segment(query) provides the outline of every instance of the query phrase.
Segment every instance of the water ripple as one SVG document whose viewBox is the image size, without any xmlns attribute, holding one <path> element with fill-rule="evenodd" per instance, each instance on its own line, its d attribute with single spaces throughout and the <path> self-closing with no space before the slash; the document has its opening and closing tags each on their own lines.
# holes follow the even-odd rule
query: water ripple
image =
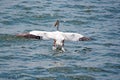
<svg viewBox="0 0 120 80">
<path fill-rule="evenodd" d="M 119 51 L 120 43 L 120 37 L 119 39 L 120 31 L 120 13 L 119 15 L 120 9 L 120 1 L 118 0 L 75 0 L 44 0 L 46 1 L 40 0 L 1 0 L 0 3 L 0 60 L 0 80 L 57 80 L 119 80 L 120 68 L 120 49 Z M 21 38 L 19 38 L 14 35 L 21 33 L 28 32 L 32 30 L 39 30 L 52 31 L 57 30 L 53 27 L 55 20 L 60 20 L 60 30 L 66 32 L 66 31 L 71 32 L 75 32 L 80 33 L 86 36 L 91 38 L 91 41 L 79 42 L 65 42 L 65 47 L 66 51 L 62 53 L 56 51 L 52 51 L 52 46 L 53 42 L 52 40 L 48 41 L 37 40 L 31 39 L 32 40 Z"/>
</svg>

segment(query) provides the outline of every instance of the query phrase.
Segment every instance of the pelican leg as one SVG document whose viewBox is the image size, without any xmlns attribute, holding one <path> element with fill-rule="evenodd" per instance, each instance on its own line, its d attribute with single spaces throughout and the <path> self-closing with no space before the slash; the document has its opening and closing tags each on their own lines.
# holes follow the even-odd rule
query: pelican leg
<svg viewBox="0 0 120 80">
<path fill-rule="evenodd" d="M 56 40 L 54 39 L 53 45 L 52 49 L 55 50 L 56 50 Z"/>
<path fill-rule="evenodd" d="M 63 48 L 62 46 L 62 51 L 65 52 L 64 46 Z"/>
<path fill-rule="evenodd" d="M 65 52 L 64 45 L 64 40 L 61 42 L 63 43 L 62 46 L 62 51 Z"/>
<path fill-rule="evenodd" d="M 62 42 L 62 46 L 64 47 L 64 39 Z"/>
<path fill-rule="evenodd" d="M 56 40 L 54 38 L 53 46 L 56 47 Z"/>
</svg>

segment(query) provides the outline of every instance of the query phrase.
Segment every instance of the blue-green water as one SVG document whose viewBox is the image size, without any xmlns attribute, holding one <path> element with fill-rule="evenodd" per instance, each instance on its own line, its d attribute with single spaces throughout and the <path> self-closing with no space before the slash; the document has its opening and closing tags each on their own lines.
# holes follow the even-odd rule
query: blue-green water
<svg viewBox="0 0 120 80">
<path fill-rule="evenodd" d="M 120 0 L 0 0 L 0 80 L 120 80 Z M 93 39 L 91 41 L 81 42 L 65 42 L 65 46 L 66 52 L 60 53 L 52 50 L 53 41 L 34 40 L 34 39 L 30 40 L 21 38 L 14 37 L 15 34 L 27 32 L 33 30 L 39 30 L 52 31 L 57 30 L 52 26 L 57 19 L 60 20 L 60 30 L 67 32 L 75 32 L 80 33 L 88 37 L 90 37 Z"/>
</svg>

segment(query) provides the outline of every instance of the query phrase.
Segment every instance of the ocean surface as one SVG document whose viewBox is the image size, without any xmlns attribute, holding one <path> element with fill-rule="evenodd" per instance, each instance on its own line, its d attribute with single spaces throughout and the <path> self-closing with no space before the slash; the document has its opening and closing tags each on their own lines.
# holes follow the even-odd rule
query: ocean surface
<svg viewBox="0 0 120 80">
<path fill-rule="evenodd" d="M 120 0 L 0 0 L 0 80 L 120 80 Z M 55 29 L 54 24 L 56 20 L 60 20 L 60 31 L 67 32 L 74 32 L 82 34 L 87 37 L 89 37 L 93 40 L 88 41 L 70 42 L 65 41 L 65 46 L 66 52 L 58 52 L 52 50 L 53 40 L 44 41 L 44 40 L 27 39 L 21 38 L 16 37 L 15 35 L 21 33 L 25 33 L 34 30 L 53 31 L 57 30 Z"/>
</svg>

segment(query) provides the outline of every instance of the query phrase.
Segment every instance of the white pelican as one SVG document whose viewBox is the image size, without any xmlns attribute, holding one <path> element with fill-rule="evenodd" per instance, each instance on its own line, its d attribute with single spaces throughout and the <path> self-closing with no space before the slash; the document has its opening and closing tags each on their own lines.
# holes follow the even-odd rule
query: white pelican
<svg viewBox="0 0 120 80">
<path fill-rule="evenodd" d="M 83 36 L 83 35 L 76 33 L 71 33 L 58 31 L 59 30 L 58 25 L 59 27 L 59 22 L 57 19 L 57 23 L 56 21 L 55 26 L 57 26 L 57 31 L 49 32 L 45 31 L 30 31 L 29 33 L 21 34 L 16 35 L 18 36 L 28 38 L 41 39 L 46 40 L 53 39 L 54 41 L 53 46 L 53 50 L 59 49 L 60 50 L 65 51 L 63 47 L 64 47 L 64 41 L 85 41 L 90 39 L 88 38 Z"/>
</svg>

